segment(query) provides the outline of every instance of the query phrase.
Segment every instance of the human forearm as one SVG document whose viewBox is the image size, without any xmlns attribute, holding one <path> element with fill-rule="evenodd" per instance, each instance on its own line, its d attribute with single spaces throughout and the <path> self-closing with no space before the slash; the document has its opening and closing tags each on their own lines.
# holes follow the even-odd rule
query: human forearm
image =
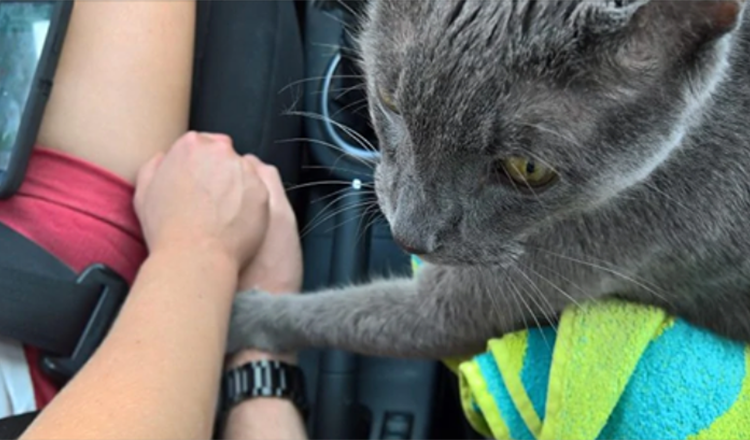
<svg viewBox="0 0 750 440">
<path fill-rule="evenodd" d="M 256 287 L 268 292 L 280 294 L 297 292 L 301 289 L 303 271 L 301 250 L 295 214 L 288 200 L 278 171 L 272 167 L 260 167 L 257 171 L 266 184 L 270 197 L 269 201 L 270 213 L 269 226 L 263 244 L 251 264 L 241 275 L 239 283 L 240 290 L 248 290 Z M 291 401 L 277 398 L 256 398 L 248 400 L 233 408 L 228 415 L 223 434 L 224 438 L 235 440 L 272 439 L 302 440 L 307 438 L 304 423 L 300 413 Z M 281 356 L 250 350 L 245 350 L 230 357 L 226 368 L 231 369 L 260 359 L 273 359 L 292 364 L 296 363 L 296 356 L 292 354 Z"/>
<path fill-rule="evenodd" d="M 241 403 L 230 410 L 224 423 L 223 438 L 230 440 L 271 440 L 275 439 L 292 440 L 304 440 L 308 438 L 302 416 L 291 400 L 276 398 L 254 398 Z M 292 364 L 296 363 L 296 354 L 274 355 L 252 350 L 245 350 L 231 356 L 226 365 L 226 369 L 230 370 L 250 362 L 266 359 L 274 359 Z"/>
<path fill-rule="evenodd" d="M 105 341 L 89 363 L 40 416 L 24 438 L 209 438 L 211 430 L 232 295 L 236 288 L 237 271 L 235 263 L 220 252 L 195 246 L 188 253 L 178 249 L 154 252 L 143 266 L 116 323 Z"/>
<path fill-rule="evenodd" d="M 243 402 L 233 409 L 228 416 L 224 438 L 232 440 L 303 440 L 307 439 L 304 425 L 297 409 L 291 401 L 272 398 L 258 398 Z"/>
</svg>

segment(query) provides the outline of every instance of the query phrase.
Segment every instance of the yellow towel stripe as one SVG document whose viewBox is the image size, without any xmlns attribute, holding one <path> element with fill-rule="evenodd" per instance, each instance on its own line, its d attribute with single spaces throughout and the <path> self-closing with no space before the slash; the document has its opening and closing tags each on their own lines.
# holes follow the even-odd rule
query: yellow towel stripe
<svg viewBox="0 0 750 440">
<path fill-rule="evenodd" d="M 459 367 L 459 372 L 461 396 L 461 400 L 464 412 L 469 422 L 476 431 L 485 436 L 497 439 L 505 439 L 510 438 L 510 432 L 498 407 L 493 397 L 487 389 L 479 366 L 476 361 L 463 362 Z M 472 405 L 472 397 L 483 413 L 478 415 Z"/>
<path fill-rule="evenodd" d="M 597 437 L 618 401 L 643 352 L 666 319 L 665 313 L 658 309 L 620 302 L 603 303 L 607 308 L 606 313 L 588 313 L 591 304 L 566 309 L 561 318 L 551 370 L 545 422 L 540 439 L 560 440 L 573 439 L 592 439 Z M 626 355 L 619 358 L 614 369 L 600 369 L 601 362 L 592 361 L 600 358 L 603 353 L 607 353 L 610 346 L 620 347 L 618 353 Z M 621 331 L 637 322 L 641 331 Z M 596 337 L 601 331 L 612 336 L 608 338 Z M 584 376 L 587 380 L 576 380 Z"/>
<path fill-rule="evenodd" d="M 490 350 L 501 373 L 506 387 L 515 406 L 531 433 L 538 438 L 542 428 L 542 422 L 534 407 L 522 381 L 522 372 L 528 344 L 528 331 L 523 331 L 504 336 L 501 340 L 491 340 L 488 344 Z"/>
</svg>

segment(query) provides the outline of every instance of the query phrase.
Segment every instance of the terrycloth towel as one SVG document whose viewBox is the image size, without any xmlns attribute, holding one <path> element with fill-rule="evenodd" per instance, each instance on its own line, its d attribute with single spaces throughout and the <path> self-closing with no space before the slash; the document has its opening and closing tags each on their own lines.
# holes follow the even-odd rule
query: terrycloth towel
<svg viewBox="0 0 750 440">
<path fill-rule="evenodd" d="M 668 315 L 660 309 L 614 300 L 607 300 L 572 306 L 564 311 L 557 328 L 529 329 L 488 341 L 487 352 L 467 360 L 445 362 L 458 373 L 464 412 L 473 427 L 482 434 L 499 439 L 593 440 L 598 439 L 750 439 L 750 352 L 747 346 L 720 337 Z"/>
</svg>

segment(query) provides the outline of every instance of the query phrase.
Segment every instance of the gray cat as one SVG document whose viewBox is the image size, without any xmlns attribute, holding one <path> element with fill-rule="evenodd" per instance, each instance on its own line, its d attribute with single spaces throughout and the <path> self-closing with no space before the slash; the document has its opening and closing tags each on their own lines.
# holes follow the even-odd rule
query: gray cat
<svg viewBox="0 0 750 440">
<path fill-rule="evenodd" d="M 229 350 L 250 346 L 276 352 L 326 346 L 373 355 L 442 358 L 482 351 L 486 340 L 524 327 L 551 323 L 566 305 L 609 295 L 666 308 L 670 312 L 726 337 L 750 342 L 750 66 L 750 29 L 743 1 L 602 1 L 374 0 L 360 39 L 371 112 L 383 155 L 376 171 L 376 195 L 397 241 L 410 252 L 421 255 L 427 263 L 416 279 L 391 279 L 309 295 L 275 296 L 255 292 L 236 298 Z"/>
</svg>

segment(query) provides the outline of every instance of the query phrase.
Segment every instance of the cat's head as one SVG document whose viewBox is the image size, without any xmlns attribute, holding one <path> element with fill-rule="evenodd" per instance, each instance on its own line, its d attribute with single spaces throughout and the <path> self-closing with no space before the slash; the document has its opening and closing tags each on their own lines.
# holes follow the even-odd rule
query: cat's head
<svg viewBox="0 0 750 440">
<path fill-rule="evenodd" d="M 628 188 L 644 180 L 674 152 L 690 124 L 696 120 L 727 69 L 729 46 L 742 18 L 743 1 L 676 1 L 390 0 L 373 0 L 360 41 L 372 116 L 383 156 L 375 174 L 378 197 L 396 240 L 408 250 L 443 264 L 497 264 L 505 262 L 523 240 L 551 222 L 610 203 Z"/>
</svg>

